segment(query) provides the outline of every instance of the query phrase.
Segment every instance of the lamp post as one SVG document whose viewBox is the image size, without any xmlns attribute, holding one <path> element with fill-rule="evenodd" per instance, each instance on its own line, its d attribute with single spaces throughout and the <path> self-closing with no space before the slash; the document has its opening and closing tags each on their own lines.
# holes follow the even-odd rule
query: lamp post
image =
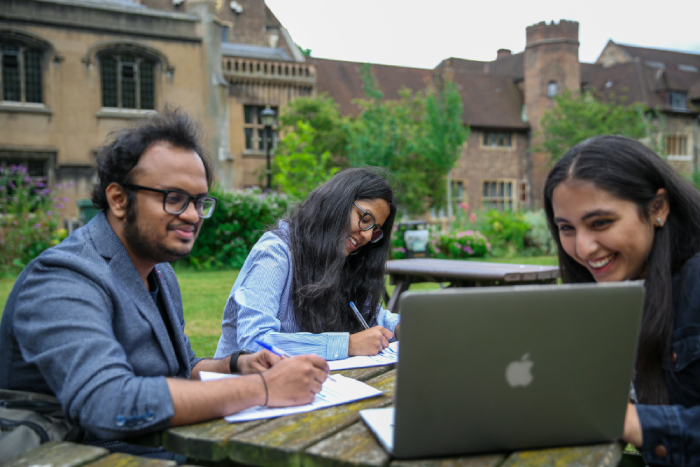
<svg viewBox="0 0 700 467">
<path fill-rule="evenodd" d="M 267 179 L 267 190 L 271 189 L 271 178 L 272 174 L 271 169 L 271 156 L 270 154 L 272 142 L 271 134 L 272 132 L 272 128 L 275 123 L 276 112 L 268 106 L 260 112 L 261 123 L 263 124 L 265 131 L 265 139 L 267 170 L 266 169 Z"/>
</svg>

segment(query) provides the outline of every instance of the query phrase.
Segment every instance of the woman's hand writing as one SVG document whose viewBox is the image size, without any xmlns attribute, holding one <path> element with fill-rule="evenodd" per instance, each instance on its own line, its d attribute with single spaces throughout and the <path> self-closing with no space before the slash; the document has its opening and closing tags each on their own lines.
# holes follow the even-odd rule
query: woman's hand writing
<svg viewBox="0 0 700 467">
<path fill-rule="evenodd" d="M 380 326 L 376 326 L 367 330 L 354 334 L 350 335 L 349 339 L 348 356 L 372 355 L 376 355 L 384 349 L 389 346 L 389 340 L 394 336 L 390 331 Z"/>
</svg>

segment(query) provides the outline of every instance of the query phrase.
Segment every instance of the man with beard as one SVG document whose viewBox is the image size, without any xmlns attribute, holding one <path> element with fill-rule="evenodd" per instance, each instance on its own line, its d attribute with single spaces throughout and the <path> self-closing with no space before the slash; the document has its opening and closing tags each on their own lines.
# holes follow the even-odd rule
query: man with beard
<svg viewBox="0 0 700 467">
<path fill-rule="evenodd" d="M 235 354 L 219 359 L 197 359 L 184 332 L 185 325 L 179 286 L 169 262 L 186 256 L 191 250 L 204 220 L 212 215 L 218 201 L 207 193 L 213 179 L 211 166 L 198 141 L 197 127 L 184 113 L 167 111 L 152 117 L 139 126 L 117 132 L 97 156 L 98 183 L 93 191 L 93 203 L 103 211 L 59 245 L 44 252 L 24 269 L 10 294 L 0 325 L 0 388 L 37 392 L 56 396 L 68 418 L 86 431 L 85 442 L 105 446 L 112 450 L 161 457 L 171 453 L 147 453 L 139 447 L 116 441 L 135 434 L 221 417 L 257 405 L 284 406 L 310 403 L 328 374 L 328 365 L 320 357 L 306 356 L 283 359 L 266 351 L 250 355 Z M 208 382 L 198 381 L 200 371 L 239 372 L 245 376 Z"/>
</svg>

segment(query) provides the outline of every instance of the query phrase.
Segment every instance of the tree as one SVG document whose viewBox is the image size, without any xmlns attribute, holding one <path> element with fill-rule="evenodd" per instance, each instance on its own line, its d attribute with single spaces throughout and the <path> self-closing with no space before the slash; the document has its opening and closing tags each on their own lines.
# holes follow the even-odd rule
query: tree
<svg viewBox="0 0 700 467">
<path fill-rule="evenodd" d="M 556 106 L 544 114 L 541 121 L 544 139 L 542 146 L 545 151 L 550 154 L 553 164 L 575 145 L 592 137 L 600 135 L 612 134 L 625 136 L 637 139 L 648 135 L 648 126 L 643 118 L 645 112 L 641 104 L 626 105 L 620 100 L 611 95 L 609 100 L 605 102 L 594 97 L 592 93 L 573 93 L 568 90 L 554 98 Z"/>
<path fill-rule="evenodd" d="M 339 168 L 333 166 L 330 151 L 319 151 L 315 145 L 316 131 L 308 122 L 298 121 L 296 130 L 285 135 L 280 142 L 273 163 L 273 185 L 286 194 L 303 201 L 312 190 L 324 183 L 337 173 Z"/>
<path fill-rule="evenodd" d="M 407 89 L 400 90 L 400 101 L 382 101 L 383 94 L 372 74 L 370 66 L 366 63 L 360 70 L 366 99 L 356 101 L 363 110 L 357 118 L 348 125 L 348 164 L 358 168 L 367 165 L 379 166 L 387 169 L 397 176 L 401 184 L 398 193 L 401 208 L 411 214 L 423 214 L 428 207 L 442 205 L 445 201 L 446 177 L 459 157 L 460 150 L 467 134 L 462 122 L 462 108 L 461 99 L 453 83 L 446 80 L 424 92 L 413 93 Z"/>
<path fill-rule="evenodd" d="M 282 133 L 297 131 L 299 122 L 306 122 L 314 131 L 314 148 L 322 153 L 327 151 L 333 156 L 335 163 L 341 166 L 345 165 L 345 159 L 347 140 L 347 134 L 345 120 L 341 116 L 336 102 L 325 94 L 317 97 L 301 97 L 290 102 L 282 111 L 279 120 Z"/>
<path fill-rule="evenodd" d="M 462 147 L 469 135 L 470 129 L 463 124 L 463 108 L 461 98 L 455 84 L 444 77 L 437 76 L 435 89 L 428 92 L 426 100 L 426 109 L 423 124 L 423 133 L 419 141 L 420 151 L 425 153 L 427 158 L 432 161 L 435 171 L 442 176 L 430 178 L 427 182 L 434 200 L 434 205 L 441 205 L 445 199 L 446 177 L 459 159 Z"/>
</svg>

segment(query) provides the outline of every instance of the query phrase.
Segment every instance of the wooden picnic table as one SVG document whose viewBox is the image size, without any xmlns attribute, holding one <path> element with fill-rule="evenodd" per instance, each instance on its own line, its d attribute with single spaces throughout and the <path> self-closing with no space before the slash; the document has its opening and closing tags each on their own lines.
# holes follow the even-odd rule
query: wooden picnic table
<svg viewBox="0 0 700 467">
<path fill-rule="evenodd" d="M 188 457 L 189 464 L 231 465 L 231 461 L 258 466 L 333 467 L 341 466 L 404 467 L 433 466 L 516 467 L 550 465 L 583 466 L 616 466 L 622 455 L 622 446 L 618 443 L 507 453 L 411 461 L 392 460 L 360 418 L 359 410 L 392 405 L 396 370 L 389 366 L 341 371 L 337 373 L 357 379 L 385 392 L 380 396 L 311 412 L 271 419 L 230 424 L 222 419 L 187 426 L 171 428 L 140 440 L 142 444 L 162 445 L 168 450 Z"/>
<path fill-rule="evenodd" d="M 66 467 L 174 467 L 178 464 L 174 461 L 153 459 L 118 453 L 110 454 L 108 450 L 104 448 L 67 442 L 53 442 L 46 443 L 31 451 L 5 462 L 2 467 L 51 467 L 55 466 Z"/>
<path fill-rule="evenodd" d="M 428 282 L 449 283 L 451 287 L 475 287 L 484 286 L 553 283 L 559 276 L 559 266 L 543 266 L 454 260 L 436 259 L 415 259 L 389 260 L 386 265 L 386 272 L 390 277 L 390 284 L 396 286 L 393 295 L 387 298 L 387 304 L 386 308 L 393 311 L 401 294 L 408 290 L 412 283 Z"/>
</svg>

